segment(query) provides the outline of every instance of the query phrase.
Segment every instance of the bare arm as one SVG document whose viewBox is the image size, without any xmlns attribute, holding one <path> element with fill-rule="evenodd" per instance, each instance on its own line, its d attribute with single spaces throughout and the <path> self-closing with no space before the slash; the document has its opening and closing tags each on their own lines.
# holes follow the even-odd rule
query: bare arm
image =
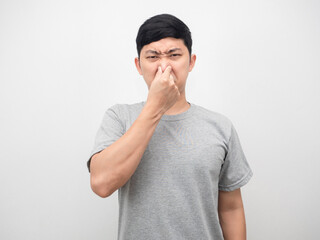
<svg viewBox="0 0 320 240">
<path fill-rule="evenodd" d="M 149 90 L 148 98 L 146 103 L 140 114 L 132 125 L 125 134 L 112 144 L 99 153 L 92 156 L 90 166 L 90 181 L 92 190 L 98 195 L 102 197 L 107 197 L 126 183 L 134 173 L 140 162 L 146 148 L 162 116 L 177 100 L 180 95 L 179 91 L 171 76 L 171 67 L 169 67 L 162 73 L 161 68 L 159 68 L 155 78 Z"/>
<path fill-rule="evenodd" d="M 92 156 L 90 167 L 90 181 L 92 190 L 98 195 L 102 197 L 108 197 L 116 190 L 124 185 L 133 174 L 139 164 L 145 150 L 152 136 L 161 117 L 161 115 L 153 114 L 152 110 L 146 105 L 136 120 L 124 135 L 111 145 L 99 153 Z"/>
<path fill-rule="evenodd" d="M 244 209 L 241 194 L 240 188 L 230 192 L 223 191 L 219 191 L 219 199 L 218 210 L 220 222 L 223 231 L 224 239 L 227 240 L 246 240 L 246 227 Z"/>
</svg>

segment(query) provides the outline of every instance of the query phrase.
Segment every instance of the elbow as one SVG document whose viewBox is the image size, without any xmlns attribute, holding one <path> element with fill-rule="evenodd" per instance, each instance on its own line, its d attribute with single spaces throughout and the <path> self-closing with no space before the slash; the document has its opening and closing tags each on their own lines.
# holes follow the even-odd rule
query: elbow
<svg viewBox="0 0 320 240">
<path fill-rule="evenodd" d="M 97 193 L 96 193 L 99 197 L 104 198 L 106 198 L 110 196 L 112 194 L 110 194 L 103 192 L 99 193 L 101 192 Z"/>
<path fill-rule="evenodd" d="M 91 175 L 90 182 L 91 188 L 94 193 L 102 198 L 106 198 L 110 196 L 111 196 L 114 191 L 110 191 L 112 190 L 107 186 L 109 186 L 107 182 L 105 181 L 100 180 L 92 176 Z"/>
<path fill-rule="evenodd" d="M 94 159 L 97 157 L 97 154 L 92 157 L 93 162 L 91 162 L 90 180 L 90 184 L 91 188 L 94 193 L 102 198 L 106 198 L 110 196 L 115 191 L 112 191 L 110 185 L 111 187 L 110 181 L 108 177 L 109 174 L 102 173 L 98 171 L 97 170 Z"/>
<path fill-rule="evenodd" d="M 106 198 L 110 196 L 112 194 L 109 192 L 104 190 L 94 189 L 92 187 L 93 192 L 97 195 L 102 198 Z"/>
</svg>

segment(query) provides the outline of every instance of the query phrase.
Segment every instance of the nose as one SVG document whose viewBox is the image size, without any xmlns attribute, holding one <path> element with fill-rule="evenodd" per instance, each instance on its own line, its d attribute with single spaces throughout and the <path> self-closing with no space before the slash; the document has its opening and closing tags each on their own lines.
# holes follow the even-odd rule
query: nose
<svg viewBox="0 0 320 240">
<path fill-rule="evenodd" d="M 168 67 L 166 66 L 170 66 L 170 63 L 168 59 L 164 58 L 162 58 L 159 63 L 159 65 L 161 68 L 162 72 L 166 70 L 165 69 Z"/>
</svg>

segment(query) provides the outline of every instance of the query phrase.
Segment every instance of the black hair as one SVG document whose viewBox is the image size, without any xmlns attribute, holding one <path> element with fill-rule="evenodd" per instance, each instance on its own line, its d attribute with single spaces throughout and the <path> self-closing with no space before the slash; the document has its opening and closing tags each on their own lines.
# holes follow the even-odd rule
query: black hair
<svg viewBox="0 0 320 240">
<path fill-rule="evenodd" d="M 192 42 L 191 33 L 189 29 L 186 24 L 176 17 L 172 15 L 168 14 L 161 14 L 152 17 L 148 19 L 140 26 L 136 39 L 136 43 L 137 47 L 138 57 L 140 57 L 140 53 L 143 46 L 156 41 L 160 40 L 164 38 L 171 37 L 178 39 L 182 39 L 189 52 L 191 57 L 192 46 Z"/>
</svg>

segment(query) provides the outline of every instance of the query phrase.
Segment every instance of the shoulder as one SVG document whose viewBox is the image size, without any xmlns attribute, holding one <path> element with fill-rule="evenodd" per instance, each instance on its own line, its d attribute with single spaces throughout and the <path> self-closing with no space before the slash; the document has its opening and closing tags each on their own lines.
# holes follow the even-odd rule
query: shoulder
<svg viewBox="0 0 320 240">
<path fill-rule="evenodd" d="M 126 103 L 116 103 L 110 106 L 106 111 L 112 111 L 117 115 L 120 117 L 126 115 L 127 113 L 134 112 L 138 111 L 142 109 L 144 105 L 144 102 L 138 102 L 130 104 Z"/>
<path fill-rule="evenodd" d="M 124 103 L 117 103 L 110 106 L 106 111 L 107 114 L 113 115 L 115 119 L 116 118 L 118 122 L 120 122 L 123 127 L 124 130 L 125 128 L 125 132 L 129 128 L 139 115 L 144 105 L 144 102 L 137 102 L 132 104 Z"/>
<path fill-rule="evenodd" d="M 214 111 L 210 109 L 197 105 L 196 104 L 197 110 L 197 115 L 198 117 L 207 121 L 210 121 L 218 126 L 222 127 L 223 128 L 230 128 L 232 124 L 231 120 L 225 115 L 219 112 Z"/>
<path fill-rule="evenodd" d="M 228 117 L 222 113 L 212 110 L 202 106 L 196 105 L 197 109 L 197 117 L 202 121 L 204 121 L 216 127 L 222 135 L 224 135 L 227 140 L 230 136 L 232 131 L 233 125 L 233 124 L 229 117 Z"/>
<path fill-rule="evenodd" d="M 125 110 L 132 111 L 139 109 L 142 109 L 143 105 L 144 107 L 144 103 L 142 100 L 141 102 L 131 103 L 132 104 L 124 103 L 118 103 L 112 106 L 120 110 L 125 111 Z"/>
</svg>

